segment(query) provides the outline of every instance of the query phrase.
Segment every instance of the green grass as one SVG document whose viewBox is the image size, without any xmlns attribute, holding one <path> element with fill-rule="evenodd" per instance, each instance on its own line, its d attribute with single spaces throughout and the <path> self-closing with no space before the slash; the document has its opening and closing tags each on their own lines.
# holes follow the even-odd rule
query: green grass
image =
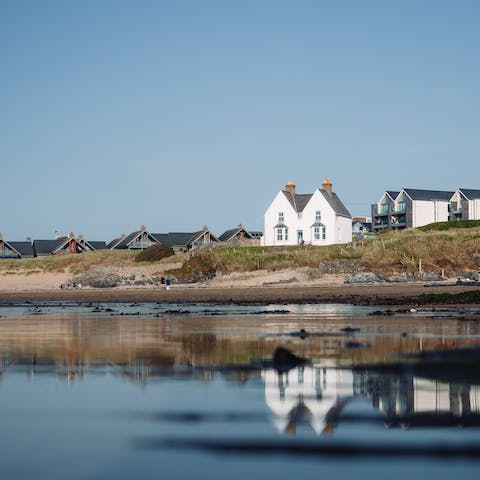
<svg viewBox="0 0 480 480">
<path fill-rule="evenodd" d="M 435 230 L 412 229 L 395 232 L 387 232 L 375 239 L 367 239 L 352 246 L 339 245 L 322 247 L 310 246 L 270 247 L 242 247 L 218 249 L 212 251 L 197 253 L 185 261 L 181 269 L 169 272 L 173 275 L 186 278 L 193 277 L 201 277 L 204 272 L 209 279 L 214 271 L 226 274 L 234 272 L 246 272 L 258 270 L 276 271 L 291 268 L 302 268 L 317 269 L 322 262 L 334 260 L 357 260 L 366 270 L 394 275 L 405 272 L 418 272 L 420 258 L 422 259 L 423 271 L 440 274 L 443 268 L 446 275 L 452 275 L 461 270 L 478 270 L 480 258 L 480 226 L 463 229 Z"/>
<path fill-rule="evenodd" d="M 419 228 L 419 230 L 426 232 L 433 231 L 444 231 L 452 229 L 456 229 L 473 228 L 480 227 L 480 220 L 462 220 L 458 221 L 439 222 L 430 224 Z"/>
<path fill-rule="evenodd" d="M 135 252 L 128 250 L 101 250 L 93 252 L 88 252 L 75 255 L 74 254 L 62 255 L 52 255 L 41 257 L 25 259 L 5 260 L 0 260 L 0 273 L 25 273 L 29 274 L 38 273 L 56 272 L 61 273 L 66 272 L 74 274 L 82 273 L 95 266 L 103 265 L 106 266 L 129 266 L 135 264 Z"/>
<path fill-rule="evenodd" d="M 443 293 L 435 294 L 421 294 L 418 298 L 423 301 L 435 303 L 457 304 L 480 303 L 480 290 L 472 290 L 470 291 L 463 292 L 456 294 Z"/>
</svg>

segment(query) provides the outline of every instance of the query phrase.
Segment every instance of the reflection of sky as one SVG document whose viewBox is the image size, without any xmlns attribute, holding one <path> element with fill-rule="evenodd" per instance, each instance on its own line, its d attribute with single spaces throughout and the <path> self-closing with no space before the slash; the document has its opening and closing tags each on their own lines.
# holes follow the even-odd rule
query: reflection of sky
<svg viewBox="0 0 480 480">
<path fill-rule="evenodd" d="M 244 383 L 228 380 L 221 373 L 213 373 L 208 382 L 201 379 L 201 375 L 179 376 L 165 374 L 144 385 L 132 383 L 110 366 L 95 369 L 72 383 L 61 381 L 55 374 L 29 375 L 26 369 L 14 368 L 5 370 L 0 387 L 0 421 L 3 429 L 0 438 L 0 478 L 141 478 L 140 472 L 149 476 L 161 470 L 166 478 L 198 478 L 198 469 L 212 470 L 211 478 L 243 478 L 245 474 L 260 475 L 264 478 L 286 478 L 300 468 L 303 475 L 314 475 L 318 470 L 335 472 L 339 479 L 354 474 L 350 466 L 355 465 L 357 475 L 374 469 L 377 473 L 385 471 L 381 460 L 348 459 L 349 467 L 340 460 L 322 458 L 320 463 L 311 458 L 239 457 L 234 454 L 224 457 L 199 452 L 159 450 L 149 451 L 134 449 L 132 442 L 135 438 L 199 438 L 277 441 L 295 441 L 290 437 L 278 433 L 275 415 L 285 416 L 300 394 L 308 404 L 314 420 L 309 427 L 297 431 L 297 439 L 326 442 L 344 441 L 365 442 L 430 442 L 439 440 L 456 444 L 477 439 L 478 429 L 425 429 L 410 431 L 400 429 L 388 430 L 383 423 L 339 421 L 332 435 L 317 436 L 313 431 L 320 431 L 325 413 L 343 399 L 349 399 L 343 412 L 353 415 L 370 415 L 376 411 L 367 395 L 355 390 L 360 388 L 349 370 L 338 370 L 327 364 L 320 367 L 305 367 L 303 375 L 296 368 L 288 372 L 288 385 L 285 390 L 285 409 L 278 403 L 279 393 L 275 370 L 264 370 L 262 379 L 255 377 Z M 439 465 L 433 460 L 417 460 L 413 463 L 442 479 L 453 473 L 455 464 L 460 472 L 469 470 L 468 463 L 453 462 Z M 200 413 L 206 417 L 191 421 L 167 418 L 169 414 L 188 414 Z M 402 461 L 393 459 L 389 463 L 397 469 L 389 478 L 395 478 L 402 469 Z M 322 399 L 316 399 L 318 385 L 322 392 Z M 320 384 L 316 370 L 320 370 Z"/>
</svg>

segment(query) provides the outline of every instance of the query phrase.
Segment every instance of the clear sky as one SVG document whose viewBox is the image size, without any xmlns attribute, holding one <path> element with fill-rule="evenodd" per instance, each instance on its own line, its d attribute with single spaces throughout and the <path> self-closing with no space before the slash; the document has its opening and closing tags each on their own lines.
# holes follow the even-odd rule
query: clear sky
<svg viewBox="0 0 480 480">
<path fill-rule="evenodd" d="M 108 240 L 145 224 L 152 232 L 193 231 L 207 224 L 217 235 L 241 222 L 251 229 L 262 229 L 264 211 L 280 188 L 293 179 L 300 193 L 312 192 L 329 175 L 336 191 L 353 215 L 365 215 L 384 190 L 404 187 L 454 190 L 459 187 L 480 189 L 480 0 L 401 0 L 393 1 L 221 0 L 151 0 L 0 0 L 0 182 L 1 190 L 0 229 L 7 239 L 53 238 L 54 231 L 82 233 L 92 240 Z"/>
</svg>

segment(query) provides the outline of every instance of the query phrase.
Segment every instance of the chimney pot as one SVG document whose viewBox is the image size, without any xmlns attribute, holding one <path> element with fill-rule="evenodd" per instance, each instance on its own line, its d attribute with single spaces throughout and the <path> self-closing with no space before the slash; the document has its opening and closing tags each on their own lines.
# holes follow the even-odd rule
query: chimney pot
<svg viewBox="0 0 480 480">
<path fill-rule="evenodd" d="M 285 187 L 286 191 L 293 195 L 295 194 L 295 188 L 296 186 L 294 182 L 293 181 L 289 181 L 286 185 Z"/>
<path fill-rule="evenodd" d="M 322 189 L 325 191 L 330 195 L 332 195 L 332 183 L 330 179 L 330 178 L 327 177 L 322 184 Z"/>
</svg>

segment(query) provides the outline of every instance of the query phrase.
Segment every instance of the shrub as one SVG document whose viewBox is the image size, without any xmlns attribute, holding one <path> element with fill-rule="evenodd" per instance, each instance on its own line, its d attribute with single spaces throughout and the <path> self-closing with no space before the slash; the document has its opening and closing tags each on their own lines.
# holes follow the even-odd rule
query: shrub
<svg viewBox="0 0 480 480">
<path fill-rule="evenodd" d="M 136 262 L 154 262 L 162 260 L 164 258 L 175 255 L 174 254 L 173 248 L 162 245 L 153 245 L 148 248 L 136 254 L 135 259 Z"/>
</svg>

